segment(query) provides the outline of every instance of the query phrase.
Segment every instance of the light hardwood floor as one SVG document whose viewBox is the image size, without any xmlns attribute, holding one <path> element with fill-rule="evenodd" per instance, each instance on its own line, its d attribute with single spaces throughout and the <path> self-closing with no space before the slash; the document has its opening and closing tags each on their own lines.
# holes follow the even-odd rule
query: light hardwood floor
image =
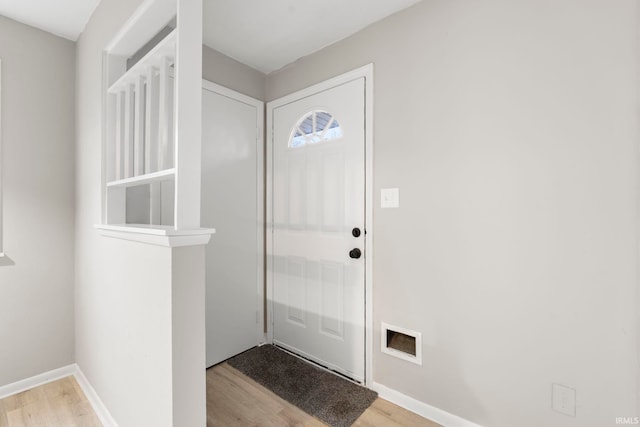
<svg viewBox="0 0 640 427">
<path fill-rule="evenodd" d="M 0 427 L 103 427 L 74 377 L 70 376 L 5 398 L 0 401 Z"/>
<path fill-rule="evenodd" d="M 286 427 L 293 426 L 326 427 L 322 422 L 289 403 L 230 366 L 226 362 L 207 370 L 207 427 Z M 0 400 L 0 427 L 98 427 L 102 426 L 74 377 L 68 377 Z M 352 427 L 442 427 L 383 399 L 378 398 L 355 423 Z"/>
<path fill-rule="evenodd" d="M 326 427 L 322 422 L 289 403 L 235 369 L 226 363 L 223 363 L 207 370 L 207 427 L 216 427 L 293 426 Z M 441 427 L 436 424 L 383 399 L 379 398 L 354 423 L 353 427 Z"/>
</svg>

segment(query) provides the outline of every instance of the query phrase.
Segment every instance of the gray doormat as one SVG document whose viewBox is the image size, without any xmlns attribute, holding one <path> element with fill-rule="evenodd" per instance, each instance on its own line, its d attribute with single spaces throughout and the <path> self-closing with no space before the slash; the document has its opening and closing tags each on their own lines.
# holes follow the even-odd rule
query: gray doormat
<svg viewBox="0 0 640 427">
<path fill-rule="evenodd" d="M 377 393 L 321 369 L 271 345 L 264 345 L 250 350 L 228 360 L 230 365 L 272 391 L 279 396 L 308 413 L 333 427 L 349 427 L 373 402 L 377 397 Z"/>
</svg>

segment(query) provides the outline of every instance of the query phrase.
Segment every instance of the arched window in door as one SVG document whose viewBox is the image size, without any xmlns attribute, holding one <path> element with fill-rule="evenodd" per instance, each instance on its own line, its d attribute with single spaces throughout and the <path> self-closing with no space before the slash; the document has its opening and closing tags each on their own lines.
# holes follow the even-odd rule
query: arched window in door
<svg viewBox="0 0 640 427">
<path fill-rule="evenodd" d="M 302 147 L 308 144 L 312 144 L 339 139 L 343 137 L 343 131 L 338 121 L 328 112 L 320 110 L 313 110 L 302 117 L 293 128 L 289 142 L 289 147 L 292 148 Z"/>
</svg>

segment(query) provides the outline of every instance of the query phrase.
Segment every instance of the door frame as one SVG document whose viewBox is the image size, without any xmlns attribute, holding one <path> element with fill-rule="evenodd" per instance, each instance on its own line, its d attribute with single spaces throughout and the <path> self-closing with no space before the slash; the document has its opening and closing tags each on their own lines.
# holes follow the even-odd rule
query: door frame
<svg viewBox="0 0 640 427">
<path fill-rule="evenodd" d="M 264 305 L 265 279 L 264 275 L 265 267 L 265 244 L 264 240 L 265 236 L 264 217 L 265 213 L 264 196 L 265 181 L 264 168 L 264 161 L 265 157 L 264 148 L 264 102 L 203 78 L 202 83 L 202 89 L 209 91 L 245 104 L 255 107 L 256 111 L 256 220 L 257 227 L 256 238 L 256 300 L 255 304 L 256 312 L 256 320 L 255 341 L 257 346 L 265 342 L 265 332 L 263 323 L 264 315 Z"/>
<path fill-rule="evenodd" d="M 373 341 L 373 307 L 372 303 L 373 277 L 373 204 L 374 199 L 373 186 L 373 64 L 369 64 L 337 76 L 267 103 L 266 108 L 266 161 L 265 165 L 266 173 L 266 220 L 265 225 L 266 277 L 267 343 L 273 343 L 273 236 L 274 229 L 273 224 L 273 113 L 274 109 L 287 104 L 363 77 L 365 81 L 365 191 L 365 226 L 366 234 L 364 251 L 365 255 L 365 364 L 364 385 L 370 388 L 373 384 L 372 367 Z"/>
</svg>

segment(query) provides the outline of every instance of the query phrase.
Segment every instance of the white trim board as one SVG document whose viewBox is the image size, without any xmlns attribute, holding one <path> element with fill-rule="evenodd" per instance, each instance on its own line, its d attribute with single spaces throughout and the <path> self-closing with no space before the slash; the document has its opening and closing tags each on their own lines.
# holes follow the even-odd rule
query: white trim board
<svg viewBox="0 0 640 427">
<path fill-rule="evenodd" d="M 118 425 L 111 415 L 107 408 L 99 397 L 96 391 L 91 385 L 77 364 L 74 364 L 76 369 L 74 373 L 76 380 L 83 391 L 86 397 L 103 426 L 104 427 L 118 427 Z"/>
<path fill-rule="evenodd" d="M 40 374 L 0 387 L 0 399 L 38 387 L 69 376 L 74 376 L 79 385 L 100 421 L 104 427 L 119 427 L 99 397 L 82 372 L 77 364 L 72 364 Z"/>
<path fill-rule="evenodd" d="M 154 245 L 169 247 L 176 247 L 202 245 L 208 244 L 212 234 L 215 234 L 215 229 L 207 229 L 203 228 L 187 230 L 176 230 L 172 227 L 141 224 L 123 224 L 119 225 L 111 224 L 98 224 L 94 226 L 103 236 L 127 240 Z"/>
<path fill-rule="evenodd" d="M 364 385 L 370 387 L 373 382 L 372 368 L 373 340 L 373 207 L 374 200 L 373 185 L 373 123 L 374 119 L 373 88 L 374 67 L 371 63 L 267 103 L 266 114 L 266 189 L 266 248 L 267 254 L 266 283 L 267 305 L 267 343 L 273 343 L 273 280 L 271 272 L 273 271 L 273 261 L 270 250 L 273 244 L 273 218 L 272 207 L 273 185 L 272 180 L 273 172 L 272 168 L 273 162 L 272 144 L 273 124 L 273 109 L 299 99 L 337 86 L 359 78 L 364 78 L 365 82 L 365 237 L 365 373 L 365 380 Z"/>
<path fill-rule="evenodd" d="M 370 388 L 379 393 L 380 397 L 421 416 L 437 423 L 445 427 L 483 427 L 478 424 L 472 422 L 453 414 L 427 404 L 381 384 L 373 381 Z"/>
<path fill-rule="evenodd" d="M 75 374 L 78 365 L 69 365 L 64 367 L 56 369 L 22 380 L 0 387 L 0 399 L 40 386 Z"/>
</svg>

